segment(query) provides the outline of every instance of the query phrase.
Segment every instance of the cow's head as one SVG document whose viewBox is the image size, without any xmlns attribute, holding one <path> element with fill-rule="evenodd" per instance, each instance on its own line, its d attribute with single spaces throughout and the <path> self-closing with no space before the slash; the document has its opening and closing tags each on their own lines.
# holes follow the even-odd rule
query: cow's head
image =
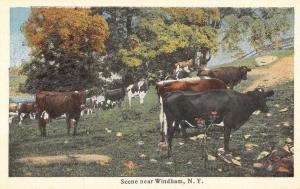
<svg viewBox="0 0 300 189">
<path fill-rule="evenodd" d="M 241 79 L 246 80 L 247 80 L 247 72 L 250 72 L 252 70 L 246 66 L 240 66 L 239 68 L 241 76 Z"/>
<path fill-rule="evenodd" d="M 248 92 L 248 94 L 252 95 L 254 98 L 253 104 L 255 105 L 256 109 L 261 111 L 265 113 L 269 111 L 269 110 L 266 104 L 267 98 L 272 96 L 274 95 L 274 91 L 273 90 L 265 91 L 261 88 L 257 88 L 253 91 Z"/>
<path fill-rule="evenodd" d="M 76 105 L 76 107 L 80 107 L 80 111 L 81 110 L 85 109 L 86 103 L 85 92 L 83 91 L 74 91 L 71 96 L 74 101 Z"/>
<path fill-rule="evenodd" d="M 185 66 L 184 68 L 183 66 L 183 70 L 188 73 L 192 72 L 191 71 L 190 67 L 189 66 Z"/>
</svg>

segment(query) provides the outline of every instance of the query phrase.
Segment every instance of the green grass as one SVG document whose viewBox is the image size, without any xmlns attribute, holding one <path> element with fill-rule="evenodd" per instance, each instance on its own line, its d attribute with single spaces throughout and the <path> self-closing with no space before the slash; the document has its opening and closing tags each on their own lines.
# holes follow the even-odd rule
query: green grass
<svg viewBox="0 0 300 189">
<path fill-rule="evenodd" d="M 273 117 L 268 117 L 264 114 L 252 115 L 249 121 L 231 135 L 230 146 L 234 155 L 241 157 L 242 167 L 225 164 L 217 155 L 217 149 L 223 146 L 223 139 L 219 139 L 223 134 L 222 128 L 212 128 L 208 133 L 207 147 L 209 154 L 218 157 L 215 161 L 207 161 L 203 146 L 200 141 L 184 140 L 179 137 L 175 138 L 173 144 L 173 156 L 169 159 L 165 159 L 166 151 L 158 149 L 158 143 L 161 137 L 157 128 L 159 111 L 158 99 L 153 88 L 151 88 L 145 99 L 145 105 L 139 105 L 137 100 L 133 100 L 133 106 L 130 110 L 126 98 L 121 107 L 106 111 L 99 111 L 91 115 L 85 115 L 80 121 L 79 132 L 78 136 L 67 136 L 65 120 L 55 120 L 47 126 L 47 137 L 43 138 L 39 136 L 37 121 L 29 121 L 21 126 L 14 125 L 10 127 L 9 138 L 9 176 L 16 176 L 258 176 L 253 166 L 254 160 L 261 151 L 270 151 L 274 147 L 282 147 L 287 137 L 293 138 L 293 92 L 294 82 L 274 87 L 275 97 L 268 104 Z M 112 161 L 106 167 L 95 164 L 83 164 L 39 166 L 31 166 L 17 163 L 16 160 L 22 157 L 67 154 L 103 154 L 112 157 Z M 123 164 L 128 159 L 138 164 L 135 170 L 128 170 Z M 244 145 L 250 142 L 260 146 L 252 151 L 246 151 Z M 275 126 L 283 121 L 290 121 L 291 127 L 283 129 Z M 290 107 L 288 112 L 278 113 L 278 108 L 274 107 L 277 102 L 282 107 Z M 187 133 L 191 135 L 202 133 L 204 131 L 190 128 Z M 148 157 L 144 161 L 138 157 L 142 153 Z M 250 139 L 244 140 L 244 134 L 251 134 Z M 158 163 L 150 163 L 149 158 L 157 159 Z M 122 132 L 123 136 L 118 138 L 115 132 Z M 111 129 L 113 133 L 107 133 L 105 128 Z M 138 141 L 143 141 L 145 145 L 139 146 Z M 174 162 L 167 166 L 166 162 Z M 265 176 L 273 176 L 270 172 Z M 179 142 L 184 142 L 184 145 L 179 145 Z M 267 136 L 261 135 L 266 132 Z M 250 83 L 244 83 L 245 86 Z M 221 173 L 218 169 L 222 169 Z"/>
<path fill-rule="evenodd" d="M 22 75 L 12 75 L 14 76 L 10 76 L 9 83 L 9 90 L 10 96 L 23 96 L 28 95 L 28 94 L 20 92 L 19 90 L 19 86 L 20 84 L 25 82 L 26 78 L 26 76 Z"/>
<path fill-rule="evenodd" d="M 20 92 L 19 89 L 20 84 L 24 84 L 26 80 L 28 78 L 24 75 L 19 74 L 20 70 L 21 69 L 16 67 L 12 67 L 10 68 L 9 69 L 9 95 L 10 97 L 17 96 L 24 96 L 28 95 L 28 94 Z"/>
</svg>

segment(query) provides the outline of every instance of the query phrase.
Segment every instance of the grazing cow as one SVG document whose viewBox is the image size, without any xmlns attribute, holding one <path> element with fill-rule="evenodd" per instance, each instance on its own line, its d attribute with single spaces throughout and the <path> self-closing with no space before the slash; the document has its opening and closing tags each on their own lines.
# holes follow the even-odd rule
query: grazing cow
<svg viewBox="0 0 300 189">
<path fill-rule="evenodd" d="M 86 106 L 85 111 L 84 109 L 81 113 L 81 116 L 83 116 L 83 114 L 86 110 L 87 114 L 87 115 L 92 114 L 96 107 L 96 97 L 92 97 L 90 98 L 86 98 Z"/>
<path fill-rule="evenodd" d="M 104 96 L 106 103 L 109 100 L 113 102 L 116 102 L 120 107 L 121 103 L 123 100 L 125 96 L 125 89 L 123 88 L 117 88 L 119 89 L 107 90 L 105 91 Z"/>
<path fill-rule="evenodd" d="M 272 91 L 265 91 L 260 88 L 243 94 L 229 89 L 219 89 L 201 92 L 181 91 L 170 92 L 163 95 L 164 111 L 166 115 L 167 127 L 168 156 L 172 150 L 171 144 L 174 132 L 182 121 L 187 120 L 188 122 L 196 124 L 195 119 L 200 118 L 204 119 L 206 125 L 217 123 L 224 121 L 224 148 L 225 152 L 229 152 L 229 144 L 230 134 L 232 130 L 236 130 L 242 126 L 247 121 L 254 111 L 259 110 L 263 112 L 268 112 L 268 108 L 266 104 L 267 97 L 273 96 L 274 92 Z"/>
<path fill-rule="evenodd" d="M 247 66 L 234 67 L 230 66 L 232 67 L 224 67 L 208 69 L 201 69 L 199 70 L 197 75 L 200 76 L 207 76 L 212 78 L 216 78 L 221 80 L 225 82 L 227 86 L 231 89 L 233 89 L 234 86 L 240 83 L 241 80 L 247 80 L 247 72 L 251 71 L 251 69 L 246 67 Z"/>
<path fill-rule="evenodd" d="M 186 67 L 189 66 L 187 67 L 192 67 L 193 66 L 193 62 L 192 59 L 190 59 L 188 60 L 175 63 L 176 68 L 178 66 L 182 68 Z"/>
<path fill-rule="evenodd" d="M 74 126 L 74 130 L 73 135 L 76 135 L 77 129 L 77 125 L 80 118 L 80 113 L 85 107 L 85 91 L 59 92 L 41 91 L 36 94 L 37 114 L 39 121 L 39 128 L 41 132 L 41 136 L 46 136 L 46 124 L 47 120 L 52 118 L 56 118 L 66 113 L 67 131 L 68 135 L 69 135 L 72 122 Z"/>
<path fill-rule="evenodd" d="M 117 103 L 114 101 L 108 100 L 106 101 L 101 101 L 98 105 L 99 109 L 106 110 L 110 109 L 115 107 Z"/>
<path fill-rule="evenodd" d="M 132 99 L 133 98 L 138 96 L 140 100 L 140 104 L 143 104 L 144 100 L 144 99 L 149 88 L 148 81 L 146 80 L 142 80 L 137 83 L 129 85 L 127 88 L 127 92 L 129 103 L 129 107 L 131 107 L 131 103 Z"/>
<path fill-rule="evenodd" d="M 32 119 L 35 119 L 35 115 L 37 110 L 36 104 L 34 103 L 21 103 L 18 110 L 19 121 L 19 125 L 21 125 L 25 117 L 29 116 L 31 120 Z"/>
<path fill-rule="evenodd" d="M 14 103 L 10 103 L 9 106 L 9 125 L 10 125 L 16 121 L 13 120 L 17 120 L 18 114 L 19 105 Z"/>
<path fill-rule="evenodd" d="M 157 83 L 156 87 L 157 93 L 160 99 L 161 108 L 160 111 L 160 125 L 161 133 L 162 137 L 161 142 L 165 142 L 167 130 L 166 119 L 166 117 L 163 110 L 163 102 L 161 96 L 167 92 L 176 91 L 176 90 L 185 91 L 197 91 L 199 92 L 214 89 L 226 89 L 226 84 L 222 81 L 218 79 L 210 79 L 206 77 L 198 77 L 196 78 L 191 78 L 187 79 L 177 80 L 162 81 Z"/>
<path fill-rule="evenodd" d="M 9 112 L 12 112 L 17 113 L 19 108 L 19 105 L 15 103 L 10 103 L 9 106 Z"/>
<path fill-rule="evenodd" d="M 186 66 L 182 68 L 178 65 L 177 65 L 176 69 L 172 75 L 171 76 L 167 76 L 166 79 L 169 80 L 171 79 L 176 80 L 189 77 L 191 72 L 189 68 L 189 66 Z"/>
</svg>

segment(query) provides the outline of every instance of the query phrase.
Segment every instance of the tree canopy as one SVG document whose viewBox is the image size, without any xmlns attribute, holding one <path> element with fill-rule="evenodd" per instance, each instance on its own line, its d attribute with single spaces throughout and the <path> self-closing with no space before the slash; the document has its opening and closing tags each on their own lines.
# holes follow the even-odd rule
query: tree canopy
<svg viewBox="0 0 300 189">
<path fill-rule="evenodd" d="M 136 67 L 147 62 L 151 62 L 153 59 L 157 63 L 162 55 L 171 55 L 176 58 L 167 61 L 174 62 L 193 58 L 194 54 L 194 49 L 198 47 L 206 47 L 210 49 L 214 52 L 216 51 L 218 45 L 217 38 L 218 32 L 216 28 L 212 27 L 210 21 L 215 17 L 212 17 L 211 10 L 196 8 L 192 9 L 184 8 L 168 8 L 158 11 L 154 9 L 146 13 L 139 20 L 133 31 L 135 32 L 129 36 L 127 48 L 121 48 L 119 52 L 122 62 L 130 67 Z M 177 57 L 172 55 L 177 54 Z"/>
<path fill-rule="evenodd" d="M 280 34 L 284 34 L 290 29 L 292 22 L 290 17 L 293 13 L 293 9 L 289 8 L 242 8 L 238 9 L 230 8 L 221 8 L 220 10 L 223 23 L 222 29 L 222 33 L 223 37 L 221 43 L 224 48 L 228 51 L 233 52 L 241 52 L 241 42 L 247 42 L 252 48 L 257 49 L 264 46 L 264 45 L 272 43 L 280 38 Z"/>
<path fill-rule="evenodd" d="M 39 89 L 56 90 L 69 90 L 108 86 L 103 79 L 110 77 L 114 72 L 122 77 L 122 81 L 125 86 L 142 78 L 147 78 L 153 81 L 161 80 L 174 69 L 174 63 L 190 59 L 205 65 L 210 58 L 206 58 L 214 53 L 221 47 L 232 53 L 242 53 L 242 43 L 248 43 L 252 48 L 256 49 L 279 40 L 280 36 L 289 30 L 292 24 L 290 17 L 293 13 L 293 9 L 289 8 L 148 8 L 126 7 L 94 7 L 90 8 L 33 8 L 30 17 L 23 27 L 23 31 L 32 50 L 32 58 L 29 64 L 24 64 L 22 70 L 28 77 L 23 89 L 28 92 L 34 92 Z"/>
<path fill-rule="evenodd" d="M 32 57 L 31 62 L 23 66 L 23 71 L 28 77 L 23 90 L 30 92 L 34 92 L 39 89 L 48 90 L 73 90 L 95 85 L 98 80 L 99 71 L 101 71 L 101 66 L 97 58 L 105 53 L 105 42 L 109 35 L 108 24 L 102 16 L 98 15 L 92 15 L 90 9 L 82 8 L 33 8 L 31 15 L 27 22 L 23 26 L 23 30 L 29 46 L 32 50 Z"/>
</svg>

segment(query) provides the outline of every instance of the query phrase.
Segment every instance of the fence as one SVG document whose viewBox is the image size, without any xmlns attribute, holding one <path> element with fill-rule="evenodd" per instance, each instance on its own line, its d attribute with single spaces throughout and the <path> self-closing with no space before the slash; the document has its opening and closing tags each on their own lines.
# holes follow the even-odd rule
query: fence
<svg viewBox="0 0 300 189">
<path fill-rule="evenodd" d="M 32 95 L 28 96 L 20 96 L 10 97 L 9 99 L 9 103 L 22 103 L 35 102 L 35 95 Z"/>
<path fill-rule="evenodd" d="M 254 50 L 248 53 L 246 53 L 237 59 L 239 60 L 243 59 L 247 57 L 254 56 L 259 53 L 272 50 L 276 50 L 276 46 L 274 41 L 273 43 L 270 44 L 257 49 L 258 50 Z M 288 49 L 293 49 L 294 47 L 294 37 L 289 38 L 285 39 L 284 39 L 279 42 L 279 50 Z"/>
</svg>

